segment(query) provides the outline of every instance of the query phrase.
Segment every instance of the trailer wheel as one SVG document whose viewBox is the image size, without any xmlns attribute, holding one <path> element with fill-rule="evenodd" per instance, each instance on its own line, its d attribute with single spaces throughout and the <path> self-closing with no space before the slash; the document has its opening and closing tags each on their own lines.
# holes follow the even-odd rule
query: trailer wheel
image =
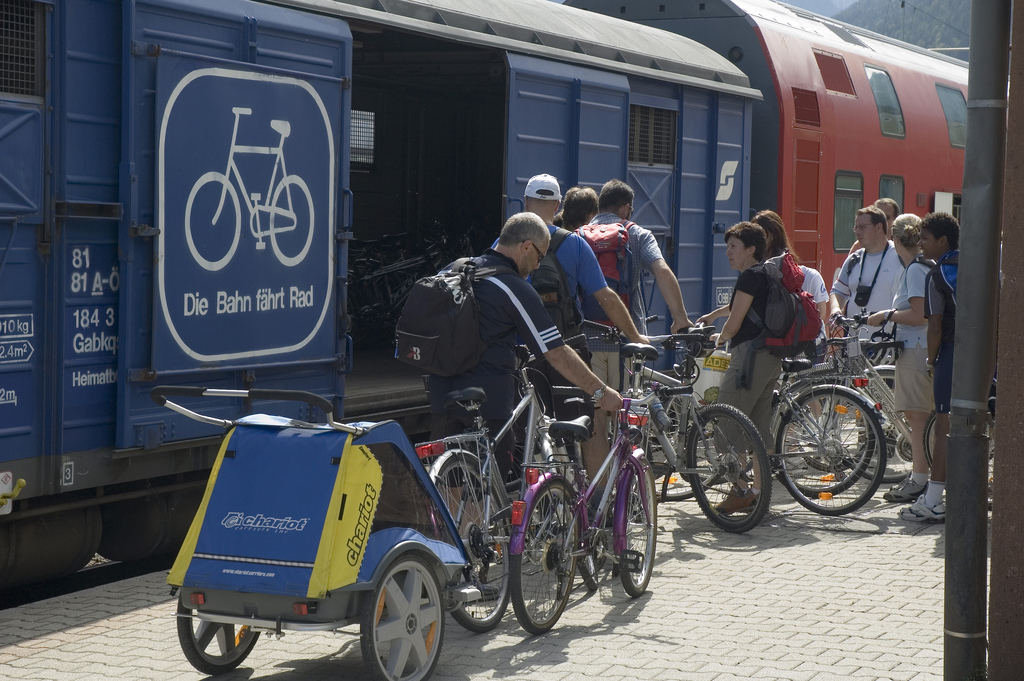
<svg viewBox="0 0 1024 681">
<path fill-rule="evenodd" d="M 380 581 L 363 603 L 361 622 L 361 648 L 364 661 L 370 670 L 372 678 L 382 681 L 422 681 L 430 677 L 438 660 L 443 641 L 445 613 L 439 580 L 423 558 L 408 553 L 399 557 L 388 567 Z"/>
<path fill-rule="evenodd" d="M 180 645 L 186 658 L 193 667 L 202 673 L 211 675 L 220 674 L 234 669 L 249 655 L 261 634 L 247 626 L 236 627 L 231 624 L 208 622 L 192 616 L 192 611 L 179 601 L 177 613 L 177 628 Z"/>
</svg>

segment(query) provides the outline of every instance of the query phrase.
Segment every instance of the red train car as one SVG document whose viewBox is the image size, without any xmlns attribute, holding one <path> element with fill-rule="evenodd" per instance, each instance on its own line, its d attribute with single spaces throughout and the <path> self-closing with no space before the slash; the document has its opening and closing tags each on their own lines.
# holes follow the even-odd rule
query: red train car
<svg viewBox="0 0 1024 681">
<path fill-rule="evenodd" d="M 569 4 L 682 34 L 705 44 L 737 64 L 765 97 L 754 105 L 750 210 L 775 209 L 783 218 L 802 260 L 819 268 L 828 280 L 840 265 L 854 239 L 852 231 L 855 210 L 882 197 L 894 198 L 904 211 L 922 215 L 933 210 L 958 211 L 962 183 L 966 129 L 967 63 L 771 0 L 573 0 Z"/>
</svg>

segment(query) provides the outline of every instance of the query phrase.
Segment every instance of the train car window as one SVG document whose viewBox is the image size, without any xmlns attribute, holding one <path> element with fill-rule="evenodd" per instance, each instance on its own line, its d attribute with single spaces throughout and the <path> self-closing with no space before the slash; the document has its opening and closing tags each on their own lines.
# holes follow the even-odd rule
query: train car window
<svg viewBox="0 0 1024 681">
<path fill-rule="evenodd" d="M 649 165 L 662 165 L 675 166 L 675 150 L 676 112 L 671 110 L 639 105 L 630 105 L 628 162 L 633 163 L 645 163 Z"/>
<path fill-rule="evenodd" d="M 792 90 L 793 94 L 794 106 L 795 122 L 799 124 L 820 127 L 820 114 L 817 95 L 814 91 L 806 90 L 794 87 Z"/>
<path fill-rule="evenodd" d="M 856 92 L 845 61 L 842 56 L 815 50 L 814 55 L 816 61 L 825 86 L 830 92 L 856 96 Z"/>
<path fill-rule="evenodd" d="M 905 127 L 903 115 L 897 94 L 890 77 L 886 71 L 875 67 L 865 66 L 865 70 L 874 96 L 879 117 L 882 136 L 901 138 L 905 137 Z"/>
<path fill-rule="evenodd" d="M 855 240 L 853 229 L 856 213 L 864 205 L 863 198 L 863 175 L 848 171 L 838 171 L 835 179 L 833 243 L 835 252 L 847 252 Z"/>
<path fill-rule="evenodd" d="M 366 171 L 370 170 L 374 163 L 375 153 L 375 112 L 352 110 L 351 115 L 351 128 L 350 162 L 352 170 L 361 170 Z"/>
<path fill-rule="evenodd" d="M 28 0 L 4 0 L 0 5 L 0 24 L 2 31 L 0 42 L 0 93 L 44 97 L 44 82 L 45 60 L 43 51 L 45 44 L 44 31 L 45 23 L 44 6 Z"/>
<path fill-rule="evenodd" d="M 966 127 L 967 117 L 966 104 L 962 91 L 952 88 L 936 84 L 937 93 L 944 112 L 947 123 L 950 145 L 957 148 L 964 148 L 966 143 Z"/>
<path fill-rule="evenodd" d="M 882 175 L 879 184 L 879 198 L 890 198 L 896 201 L 900 207 L 904 207 L 904 178 L 899 176 L 886 175 Z"/>
</svg>

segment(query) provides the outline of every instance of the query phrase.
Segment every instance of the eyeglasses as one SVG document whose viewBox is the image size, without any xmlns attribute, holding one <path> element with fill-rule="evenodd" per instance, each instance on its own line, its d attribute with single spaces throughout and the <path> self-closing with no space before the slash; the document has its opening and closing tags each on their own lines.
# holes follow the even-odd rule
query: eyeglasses
<svg viewBox="0 0 1024 681">
<path fill-rule="evenodd" d="M 545 256 L 545 254 L 541 252 L 534 242 L 531 241 L 529 242 L 536 252 L 538 257 L 538 261 L 542 260 Z"/>
</svg>

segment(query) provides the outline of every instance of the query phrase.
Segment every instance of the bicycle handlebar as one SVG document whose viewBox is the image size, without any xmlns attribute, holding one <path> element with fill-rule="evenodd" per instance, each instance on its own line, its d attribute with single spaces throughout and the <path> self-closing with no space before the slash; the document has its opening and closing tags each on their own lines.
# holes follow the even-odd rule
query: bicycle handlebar
<svg viewBox="0 0 1024 681">
<path fill-rule="evenodd" d="M 609 323 L 604 323 L 583 319 L 581 326 L 585 329 L 602 332 L 602 339 L 611 343 L 620 343 L 628 342 L 628 339 L 624 340 L 624 337 L 619 329 L 615 326 Z M 660 319 L 660 315 L 650 315 L 644 320 L 648 323 L 654 322 Z"/>
<path fill-rule="evenodd" d="M 276 400 L 304 402 L 309 405 L 318 407 L 329 417 L 333 415 L 334 407 L 332 402 L 323 397 L 310 392 L 297 390 L 258 389 L 240 390 L 214 389 L 186 386 L 156 386 L 151 391 L 151 399 L 160 406 L 165 406 L 168 397 L 237 397 L 261 400 Z"/>
<path fill-rule="evenodd" d="M 868 317 L 870 313 L 855 314 L 851 317 L 847 317 L 840 314 L 834 314 L 832 317 L 833 322 L 847 329 L 857 327 L 866 326 Z"/>
<path fill-rule="evenodd" d="M 234 425 L 235 421 L 206 416 L 188 409 L 166 398 L 169 397 L 230 397 L 259 400 L 276 400 L 302 402 L 321 409 L 325 413 L 328 423 L 332 428 L 361 436 L 365 429 L 339 423 L 333 420 L 334 405 L 331 401 L 319 395 L 307 391 L 276 389 L 253 389 L 245 390 L 221 389 L 187 386 L 156 386 L 150 390 L 151 399 L 158 405 L 166 407 L 200 422 L 227 427 Z"/>
</svg>

